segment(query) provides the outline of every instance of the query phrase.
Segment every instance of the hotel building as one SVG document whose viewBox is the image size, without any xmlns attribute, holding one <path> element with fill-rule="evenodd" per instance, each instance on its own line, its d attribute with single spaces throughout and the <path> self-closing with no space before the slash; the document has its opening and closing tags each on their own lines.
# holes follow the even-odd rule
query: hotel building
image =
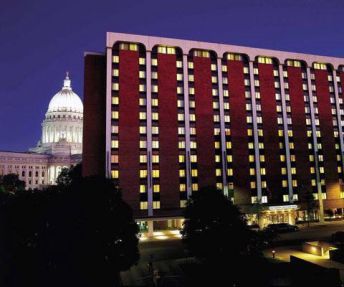
<svg viewBox="0 0 344 287">
<path fill-rule="evenodd" d="M 261 226 L 271 222 L 292 222 L 305 216 L 307 194 L 313 194 L 316 201 L 321 195 L 325 210 L 330 210 L 342 215 L 344 206 L 343 174 L 344 154 L 343 130 L 344 120 L 343 90 L 344 86 L 344 59 L 329 57 L 220 44 L 118 33 L 107 33 L 105 54 L 85 53 L 83 175 L 105 175 L 113 179 L 123 192 L 123 197 L 132 207 L 138 220 L 149 221 L 154 220 L 157 227 L 163 219 L 169 227 L 178 225 L 188 198 L 203 187 L 215 186 L 231 198 L 254 223 L 259 217 Z"/>
</svg>

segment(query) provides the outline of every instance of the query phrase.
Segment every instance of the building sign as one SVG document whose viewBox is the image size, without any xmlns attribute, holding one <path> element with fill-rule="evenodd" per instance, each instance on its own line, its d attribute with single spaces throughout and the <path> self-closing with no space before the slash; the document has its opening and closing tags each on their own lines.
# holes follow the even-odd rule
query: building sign
<svg viewBox="0 0 344 287">
<path fill-rule="evenodd" d="M 269 209 L 271 211 L 277 211 L 290 209 L 294 209 L 294 210 L 298 209 L 298 206 L 296 205 L 283 205 L 279 206 L 269 206 L 268 210 Z"/>
</svg>

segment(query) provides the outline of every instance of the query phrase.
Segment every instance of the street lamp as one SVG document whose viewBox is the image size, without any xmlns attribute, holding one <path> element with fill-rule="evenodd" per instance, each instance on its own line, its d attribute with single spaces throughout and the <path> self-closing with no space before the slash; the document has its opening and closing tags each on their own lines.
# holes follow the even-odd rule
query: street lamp
<svg viewBox="0 0 344 287">
<path fill-rule="evenodd" d="M 322 193 L 321 182 L 319 168 L 319 162 L 318 164 L 319 158 L 318 151 L 315 151 L 315 168 L 316 172 L 317 190 L 319 206 L 319 221 L 320 223 L 324 223 L 324 210 Z"/>
</svg>

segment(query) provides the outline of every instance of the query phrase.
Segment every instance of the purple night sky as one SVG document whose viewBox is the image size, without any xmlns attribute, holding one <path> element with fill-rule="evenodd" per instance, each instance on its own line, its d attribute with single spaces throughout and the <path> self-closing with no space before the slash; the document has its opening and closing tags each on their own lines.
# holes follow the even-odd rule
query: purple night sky
<svg viewBox="0 0 344 287">
<path fill-rule="evenodd" d="M 286 0 L 282 1 L 272 0 L 214 0 L 210 1 L 198 0 L 176 0 L 172 1 L 150 0 L 122 1 L 114 0 L 84 1 L 18 0 L 0 0 L 0 150 L 24 151 L 36 145 L 41 133 L 40 125 L 52 96 L 61 88 L 65 72 L 70 71 L 74 91 L 82 98 L 83 92 L 83 51 L 104 51 L 105 43 L 105 35 L 106 31 L 152 35 L 232 44 L 333 56 L 343 57 L 344 40 L 343 33 L 344 6 L 342 0 Z"/>
</svg>

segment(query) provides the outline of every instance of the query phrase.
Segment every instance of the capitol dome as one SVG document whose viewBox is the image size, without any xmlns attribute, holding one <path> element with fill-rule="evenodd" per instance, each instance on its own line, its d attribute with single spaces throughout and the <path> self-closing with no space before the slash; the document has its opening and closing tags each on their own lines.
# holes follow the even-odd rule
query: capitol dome
<svg viewBox="0 0 344 287">
<path fill-rule="evenodd" d="M 32 151 L 40 153 L 48 153 L 53 154 L 57 153 L 72 154 L 82 154 L 83 115 L 83 103 L 77 94 L 73 92 L 71 85 L 71 81 L 67 72 L 62 89 L 57 93 L 53 97 L 50 101 L 45 117 L 42 123 L 42 136 L 36 148 L 31 149 Z"/>
<path fill-rule="evenodd" d="M 81 100 L 77 94 L 73 92 L 73 91 L 71 87 L 71 81 L 69 78 L 68 72 L 64 81 L 64 84 L 61 90 L 56 94 L 54 96 L 51 100 L 49 104 L 48 111 L 47 110 L 48 113 L 53 112 L 70 112 L 83 113 L 83 104 Z"/>
</svg>

